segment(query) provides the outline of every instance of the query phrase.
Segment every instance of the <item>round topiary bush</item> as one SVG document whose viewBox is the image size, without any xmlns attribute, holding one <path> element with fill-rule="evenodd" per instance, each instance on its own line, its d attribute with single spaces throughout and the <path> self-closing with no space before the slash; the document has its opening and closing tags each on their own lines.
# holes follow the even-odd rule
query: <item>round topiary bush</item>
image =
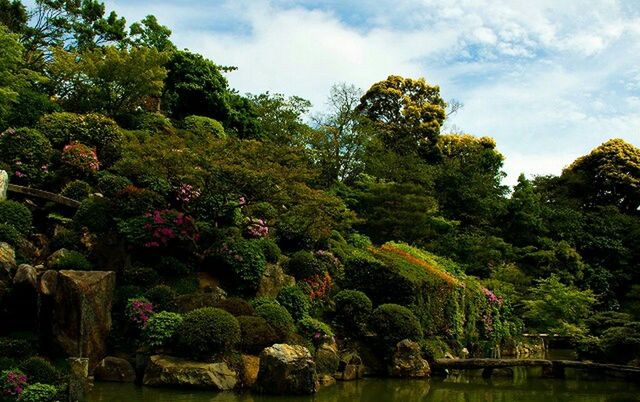
<svg viewBox="0 0 640 402">
<path fill-rule="evenodd" d="M 362 335 L 366 330 L 368 322 L 372 312 L 372 303 L 365 293 L 355 290 L 342 290 L 334 297 L 335 305 L 335 321 L 338 327 L 340 327 L 347 336 L 355 336 Z"/>
<path fill-rule="evenodd" d="M 214 119 L 208 117 L 192 115 L 185 118 L 182 123 L 183 128 L 195 134 L 199 137 L 204 138 L 209 137 L 223 139 L 221 138 L 226 138 L 226 134 L 221 123 Z"/>
<path fill-rule="evenodd" d="M 156 311 L 173 311 L 176 309 L 175 298 L 177 297 L 177 293 L 169 286 L 165 285 L 157 285 L 145 292 L 145 296 L 155 307 Z"/>
<path fill-rule="evenodd" d="M 264 255 L 267 262 L 276 264 L 280 259 L 281 255 L 281 251 L 276 242 L 272 239 L 265 237 L 257 240 L 259 244 L 262 249 Z"/>
<path fill-rule="evenodd" d="M 142 266 L 133 266 L 126 268 L 122 276 L 123 284 L 139 286 L 143 288 L 150 288 L 157 284 L 160 280 L 160 276 L 153 268 Z"/>
<path fill-rule="evenodd" d="M 0 224 L 5 224 L 13 226 L 21 235 L 26 235 L 30 232 L 32 225 L 32 215 L 30 210 L 22 204 L 18 202 L 10 200 L 0 201 Z"/>
<path fill-rule="evenodd" d="M 38 130 L 26 128 L 21 128 L 16 130 L 10 129 L 5 131 L 0 134 L 0 148 L 2 151 L 0 155 L 0 161 L 10 167 L 9 175 L 20 183 L 36 183 L 42 179 L 47 172 L 47 168 L 53 153 L 51 145 L 45 136 L 42 135 Z"/>
<path fill-rule="evenodd" d="M 318 320 L 310 317 L 306 317 L 299 321 L 297 325 L 298 331 L 303 337 L 309 341 L 315 342 L 313 344 L 320 344 L 332 338 L 334 334 L 329 325 Z"/>
<path fill-rule="evenodd" d="M 58 400 L 58 390 L 55 386 L 48 384 L 34 383 L 36 384 L 29 385 L 25 388 L 20 396 L 19 401 L 22 402 L 54 402 Z"/>
<path fill-rule="evenodd" d="M 240 316 L 247 316 L 254 315 L 255 311 L 251 304 L 245 300 L 241 298 L 235 297 L 230 298 L 222 299 L 214 305 L 214 307 L 222 309 L 237 317 Z"/>
<path fill-rule="evenodd" d="M 266 263 L 265 257 L 259 244 L 258 240 L 238 239 L 228 244 L 222 255 L 222 259 L 234 278 L 238 293 L 243 294 L 254 294 L 258 288 L 260 280 L 264 271 Z"/>
<path fill-rule="evenodd" d="M 186 314 L 178 330 L 178 349 L 184 355 L 197 358 L 202 358 L 233 349 L 234 346 L 239 343 L 241 334 L 239 321 L 229 313 L 221 309 L 210 307 L 205 307 Z"/>
<path fill-rule="evenodd" d="M 0 224 L 0 242 L 5 242 L 9 244 L 15 248 L 21 241 L 22 237 L 18 231 L 13 225 L 7 224 Z"/>
<path fill-rule="evenodd" d="M 152 315 L 147 321 L 143 329 L 142 334 L 145 344 L 154 349 L 162 348 L 172 345 L 175 340 L 176 335 L 182 324 L 183 318 L 181 314 L 164 311 L 162 311 Z"/>
<path fill-rule="evenodd" d="M 272 326 L 276 333 L 279 342 L 285 341 L 293 330 L 294 326 L 294 322 L 289 312 L 284 307 L 274 303 L 266 303 L 256 307 L 256 314 L 264 319 Z"/>
<path fill-rule="evenodd" d="M 89 271 L 93 269 L 93 264 L 81 253 L 77 251 L 69 251 L 63 254 L 52 263 L 50 268 L 56 270 L 72 270 Z"/>
<path fill-rule="evenodd" d="M 406 307 L 395 304 L 384 304 L 377 307 L 373 312 L 371 319 L 371 324 L 372 328 L 383 341 L 390 346 L 394 346 L 402 340 L 407 339 L 414 341 L 421 341 L 423 334 L 421 324 L 414 314 Z"/>
<path fill-rule="evenodd" d="M 274 304 L 279 305 L 279 303 L 275 299 L 268 297 L 256 297 L 250 301 L 250 303 L 254 309 L 256 309 L 260 306 L 264 305 L 265 304 Z"/>
<path fill-rule="evenodd" d="M 290 286 L 282 289 L 279 293 L 276 300 L 284 307 L 287 309 L 295 321 L 299 321 L 307 315 L 311 306 L 311 302 L 309 296 L 302 291 L 298 286 Z"/>
<path fill-rule="evenodd" d="M 64 146 L 60 160 L 62 164 L 63 171 L 67 174 L 73 177 L 87 177 L 98 171 L 100 164 L 95 149 L 83 144 L 75 142 Z"/>
<path fill-rule="evenodd" d="M 272 327 L 264 318 L 255 316 L 239 316 L 238 319 L 241 329 L 241 351 L 251 354 L 259 354 L 264 348 L 269 347 L 278 342 L 279 340 L 278 336 Z"/>
<path fill-rule="evenodd" d="M 288 273 L 295 277 L 298 280 L 303 280 L 318 275 L 323 275 L 325 272 L 323 266 L 313 253 L 306 251 L 298 251 L 291 256 L 286 266 Z"/>
<path fill-rule="evenodd" d="M 108 172 L 100 172 L 98 175 L 97 188 L 102 194 L 108 197 L 112 197 L 115 196 L 124 190 L 129 186 L 132 185 L 131 181 L 127 178 L 123 176 L 116 175 Z"/>
<path fill-rule="evenodd" d="M 81 201 L 89 197 L 92 191 L 91 186 L 87 182 L 80 180 L 75 180 L 66 184 L 62 189 L 60 194 L 66 197 L 76 200 Z"/>
<path fill-rule="evenodd" d="M 112 206 L 109 200 L 102 197 L 89 197 L 82 202 L 73 218 L 74 222 L 77 227 L 85 227 L 90 231 L 94 233 L 105 233 L 115 226 L 114 225 Z"/>
<path fill-rule="evenodd" d="M 57 384 L 61 376 L 59 371 L 47 360 L 41 357 L 35 356 L 23 361 L 19 366 L 20 370 L 26 374 L 30 383 Z"/>
</svg>

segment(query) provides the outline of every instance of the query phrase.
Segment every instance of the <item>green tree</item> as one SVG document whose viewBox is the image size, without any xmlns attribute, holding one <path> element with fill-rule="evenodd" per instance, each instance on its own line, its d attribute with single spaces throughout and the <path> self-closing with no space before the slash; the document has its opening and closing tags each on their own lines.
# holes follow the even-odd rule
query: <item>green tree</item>
<svg viewBox="0 0 640 402">
<path fill-rule="evenodd" d="M 547 229 L 543 217 L 541 201 L 541 196 L 536 190 L 532 182 L 526 179 L 523 173 L 518 177 L 518 183 L 514 187 L 512 195 L 507 204 L 503 230 L 507 239 L 517 246 L 534 245 L 538 243 L 538 237 L 546 235 Z"/>
<path fill-rule="evenodd" d="M 3 54 L 0 58 L 0 128 L 4 127 L 5 120 L 12 104 L 18 99 L 18 91 L 20 84 L 21 66 L 23 48 L 18 41 L 18 36 L 9 32 L 5 26 L 0 25 L 0 54 Z"/>
<path fill-rule="evenodd" d="M 20 0 L 0 0 L 0 23 L 6 26 L 11 31 L 15 33 L 23 33 L 29 18 L 26 8 Z"/>
<path fill-rule="evenodd" d="M 285 145 L 295 145 L 299 146 L 304 145 L 306 137 L 309 135 L 310 127 L 303 120 L 303 116 L 308 112 L 311 107 L 311 103 L 307 100 L 294 96 L 288 98 L 281 94 L 272 94 L 268 93 L 257 95 L 250 95 L 249 100 L 253 106 L 256 116 L 257 123 L 259 128 L 259 139 L 266 140 Z"/>
<path fill-rule="evenodd" d="M 175 50 L 175 45 L 170 41 L 171 30 L 158 22 L 156 17 L 152 15 L 148 15 L 142 20 L 131 25 L 129 33 L 128 41 L 132 46 L 141 47 L 152 47 L 162 52 Z"/>
</svg>

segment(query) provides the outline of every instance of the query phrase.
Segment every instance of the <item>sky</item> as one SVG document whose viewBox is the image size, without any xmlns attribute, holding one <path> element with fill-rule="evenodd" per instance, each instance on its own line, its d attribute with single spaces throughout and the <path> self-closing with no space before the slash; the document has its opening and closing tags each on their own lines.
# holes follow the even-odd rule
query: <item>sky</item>
<svg viewBox="0 0 640 402">
<path fill-rule="evenodd" d="M 106 0 L 107 6 L 132 22 L 152 13 L 173 31 L 172 39 L 176 45 L 202 54 L 219 64 L 237 66 L 238 70 L 228 74 L 230 85 L 243 93 L 269 92 L 300 96 L 312 101 L 316 112 L 321 112 L 332 84 L 345 82 L 365 89 L 393 74 L 415 78 L 424 77 L 429 83 L 440 85 L 442 98 L 459 100 L 465 106 L 446 123 L 448 127 L 474 135 L 494 137 L 505 158 L 506 184 L 514 184 L 520 172 L 529 175 L 558 174 L 577 157 L 585 154 L 606 140 L 618 137 L 640 147 L 640 1 L 632 0 L 525 0 L 397 0 L 393 1 L 233 0 L 226 1 L 142 0 Z"/>
</svg>

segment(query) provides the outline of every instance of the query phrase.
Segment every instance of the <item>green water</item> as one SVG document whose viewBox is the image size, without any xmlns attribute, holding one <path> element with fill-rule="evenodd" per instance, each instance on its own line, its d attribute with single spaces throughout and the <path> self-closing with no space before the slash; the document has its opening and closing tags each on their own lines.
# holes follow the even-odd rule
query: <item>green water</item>
<svg viewBox="0 0 640 402">
<path fill-rule="evenodd" d="M 274 397 L 253 395 L 249 393 L 237 394 L 229 392 L 221 393 L 140 387 L 129 384 L 100 383 L 96 385 L 89 399 L 90 402 L 133 402 L 140 401 L 171 402 L 321 402 L 355 401 L 388 402 L 424 401 L 445 402 L 550 402 L 557 401 L 598 402 L 615 402 L 640 401 L 640 384 L 616 381 L 566 379 L 561 380 L 525 378 L 516 374 L 515 378 L 486 380 L 476 377 L 468 377 L 453 379 L 405 380 L 383 379 L 367 379 L 354 382 L 338 383 L 333 386 L 322 388 L 315 396 L 303 397 Z"/>
</svg>

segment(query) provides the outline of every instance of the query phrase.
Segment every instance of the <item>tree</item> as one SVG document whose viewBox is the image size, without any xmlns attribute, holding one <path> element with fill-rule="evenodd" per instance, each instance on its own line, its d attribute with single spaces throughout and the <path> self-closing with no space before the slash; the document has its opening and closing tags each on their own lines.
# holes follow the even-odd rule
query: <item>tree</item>
<svg viewBox="0 0 640 402">
<path fill-rule="evenodd" d="M 303 116 L 308 112 L 312 105 L 309 101 L 297 96 L 293 96 L 288 98 L 281 94 L 272 94 L 268 93 L 257 95 L 249 95 L 248 98 L 251 103 L 256 116 L 256 121 L 258 128 L 258 139 L 271 141 L 278 144 L 300 146 L 304 145 L 310 128 L 303 120 Z"/>
<path fill-rule="evenodd" d="M 6 26 L 11 32 L 18 33 L 22 33 L 26 25 L 29 18 L 26 8 L 20 0 L 0 0 L 0 23 Z"/>
<path fill-rule="evenodd" d="M 159 98 L 162 92 L 163 82 L 167 74 L 164 66 L 168 55 L 153 48 L 135 47 L 128 50 L 108 46 L 80 53 L 73 51 L 66 51 L 59 48 L 54 50 L 53 59 L 47 68 L 54 91 L 60 102 L 67 110 L 80 113 L 98 112 L 112 116 L 119 113 L 128 112 L 141 108 L 150 108 L 149 103 L 153 103 L 153 98 Z"/>
<path fill-rule="evenodd" d="M 374 84 L 361 99 L 358 111 L 371 120 L 375 124 L 386 147 L 400 153 L 417 153 L 427 158 L 432 155 L 441 126 L 446 116 L 445 109 L 447 105 L 441 97 L 439 87 L 430 85 L 422 78 L 418 79 L 405 78 L 398 76 L 390 76 L 385 80 Z"/>
<path fill-rule="evenodd" d="M 343 83 L 332 86 L 328 100 L 328 113 L 315 117 L 316 129 L 309 138 L 309 144 L 315 162 L 322 171 L 323 182 L 330 184 L 340 181 L 351 183 L 364 170 L 364 157 L 371 135 L 371 128 L 356 109 L 362 95 L 361 90 L 352 85 L 348 85 Z"/>
<path fill-rule="evenodd" d="M 156 17 L 152 15 L 148 15 L 142 20 L 131 25 L 129 33 L 128 41 L 132 46 L 141 47 L 152 47 L 162 52 L 175 50 L 175 46 L 169 39 L 172 33 L 170 29 L 163 25 L 159 24 Z"/>
<path fill-rule="evenodd" d="M 23 47 L 19 44 L 17 35 L 10 33 L 6 27 L 0 24 L 0 54 L 3 54 L 0 58 L 0 123 L 4 123 L 6 117 L 13 102 L 15 102 L 18 96 L 18 86 L 17 78 L 20 74 L 20 66 L 22 59 Z M 0 124 L 0 128 L 3 128 L 4 124 Z"/>
<path fill-rule="evenodd" d="M 546 235 L 547 229 L 543 217 L 541 201 L 541 196 L 537 192 L 532 182 L 525 178 L 524 174 L 521 174 L 510 198 L 507 203 L 507 212 L 503 219 L 503 230 L 506 238 L 516 246 L 534 245 L 538 243 L 538 237 Z"/>
</svg>

